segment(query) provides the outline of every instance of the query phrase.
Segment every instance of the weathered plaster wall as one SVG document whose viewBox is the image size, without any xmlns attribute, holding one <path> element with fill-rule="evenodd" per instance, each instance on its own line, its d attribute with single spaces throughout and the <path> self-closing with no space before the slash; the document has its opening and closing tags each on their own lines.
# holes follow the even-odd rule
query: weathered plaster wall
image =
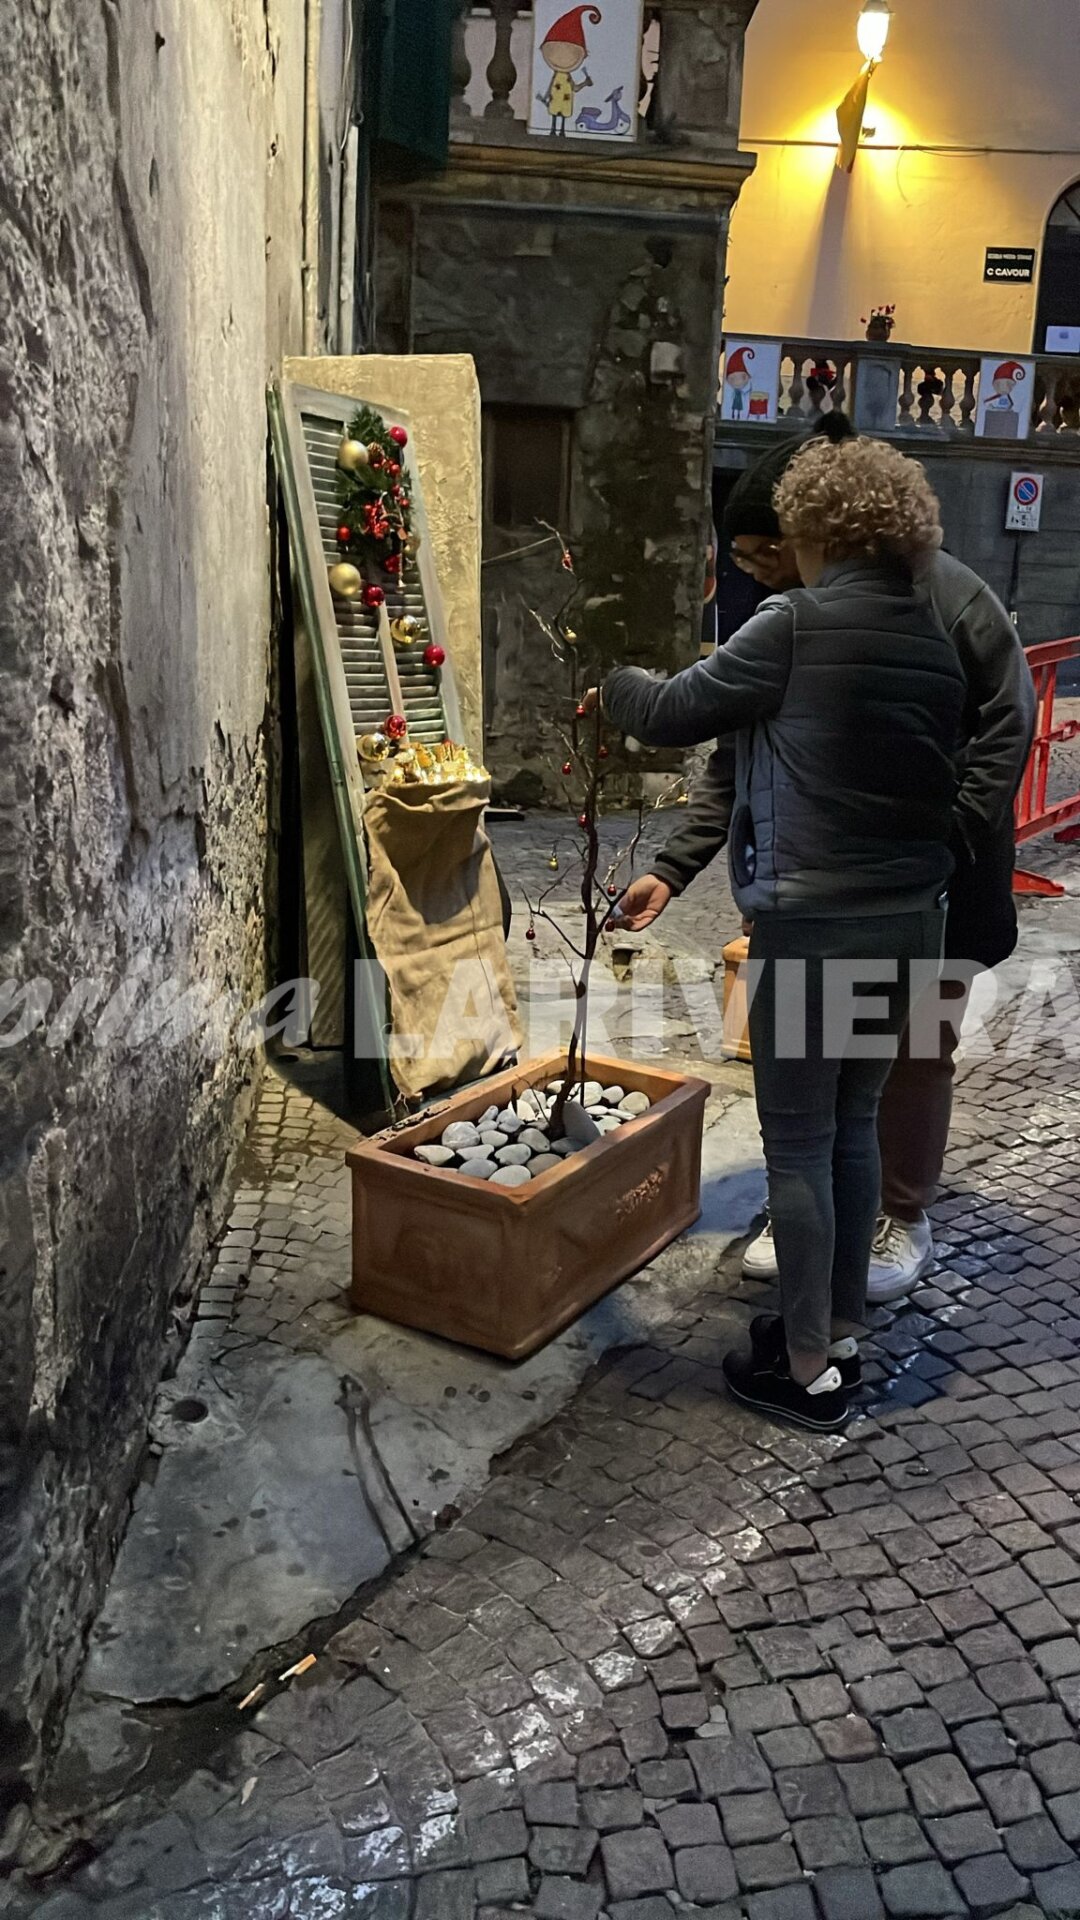
<svg viewBox="0 0 1080 1920">
<path fill-rule="evenodd" d="M 130 1488 L 162 1352 L 206 1242 L 253 1058 L 230 1037 L 218 1059 L 202 1057 L 198 1042 L 139 1036 L 113 996 L 138 974 L 137 1005 L 160 983 L 211 984 L 250 1005 L 262 994 L 270 567 L 264 386 L 284 350 L 299 347 L 304 9 L 278 0 L 112 0 L 74 8 L 33 0 L 10 13 L 0 92 L 6 172 L 0 257 L 0 544 L 0 954 L 4 979 L 50 982 L 53 1012 L 85 981 L 89 1007 L 9 1045 L 20 1010 L 8 1011 L 0 1063 L 0 1702 L 0 1792 L 37 1745 L 75 1671 Z"/>
</svg>

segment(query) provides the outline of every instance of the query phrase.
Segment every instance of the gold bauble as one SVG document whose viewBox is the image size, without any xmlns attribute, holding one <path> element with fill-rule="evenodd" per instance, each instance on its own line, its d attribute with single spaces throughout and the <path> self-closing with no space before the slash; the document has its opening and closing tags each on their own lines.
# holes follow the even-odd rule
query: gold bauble
<svg viewBox="0 0 1080 1920">
<path fill-rule="evenodd" d="M 409 532 L 405 538 L 404 545 L 406 552 L 411 556 L 417 555 L 422 545 L 422 535 L 414 530 Z"/>
<path fill-rule="evenodd" d="M 387 756 L 389 751 L 389 743 L 385 735 L 377 732 L 359 737 L 357 741 L 358 751 L 361 759 L 373 762 L 383 761 Z"/>
<path fill-rule="evenodd" d="M 395 643 L 401 646 L 411 646 L 422 632 L 421 622 L 412 614 L 404 614 L 393 619 L 390 624 L 391 637 Z"/>
<path fill-rule="evenodd" d="M 337 453 L 337 465 L 345 471 L 354 472 L 370 466 L 370 456 L 368 448 L 362 442 L 346 437 L 340 441 Z"/>
<path fill-rule="evenodd" d="M 352 599 L 362 591 L 364 583 L 362 576 L 356 567 L 348 563 L 338 563 L 328 569 L 328 581 L 333 592 L 341 598 Z"/>
</svg>

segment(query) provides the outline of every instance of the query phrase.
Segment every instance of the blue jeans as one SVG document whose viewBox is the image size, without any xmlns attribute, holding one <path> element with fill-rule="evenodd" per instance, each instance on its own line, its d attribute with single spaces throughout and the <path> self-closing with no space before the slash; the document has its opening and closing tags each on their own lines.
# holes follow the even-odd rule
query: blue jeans
<svg viewBox="0 0 1080 1920">
<path fill-rule="evenodd" d="M 750 938 L 750 1032 L 757 1106 L 768 1173 L 769 1197 L 780 1279 L 781 1306 L 789 1348 L 797 1353 L 823 1353 L 831 1342 L 833 1321 L 861 1323 L 881 1182 L 876 1116 L 898 1037 L 907 1024 L 913 995 L 926 985 L 927 964 L 912 983 L 910 962 L 932 963 L 940 959 L 945 913 L 918 911 L 874 916 L 814 917 L 780 913 L 758 915 Z M 841 1032 L 846 978 L 853 976 L 852 1002 L 869 1002 L 854 1036 Z M 895 962 L 896 979 L 857 981 L 858 962 Z M 880 1036 L 881 1057 L 864 1057 L 869 1033 Z M 783 963 L 804 962 L 803 974 Z"/>
</svg>

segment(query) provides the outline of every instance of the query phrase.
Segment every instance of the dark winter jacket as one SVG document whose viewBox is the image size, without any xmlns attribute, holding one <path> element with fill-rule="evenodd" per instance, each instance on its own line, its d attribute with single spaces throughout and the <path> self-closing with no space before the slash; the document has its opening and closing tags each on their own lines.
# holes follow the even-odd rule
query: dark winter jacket
<svg viewBox="0 0 1080 1920">
<path fill-rule="evenodd" d="M 1007 957 L 1016 944 L 1017 922 L 1011 887 L 1014 859 L 1013 802 L 1030 748 L 1035 716 L 1035 696 L 1030 672 L 1013 623 L 992 590 L 967 566 L 943 552 L 934 556 L 918 583 L 956 647 L 967 685 L 962 747 L 958 760 L 959 785 L 950 844 L 956 865 L 949 886 L 946 954 L 991 967 Z M 721 740 L 694 787 L 688 808 L 651 868 L 679 894 L 708 865 L 726 843 L 734 799 L 735 749 L 733 736 Z"/>
<path fill-rule="evenodd" d="M 852 560 L 828 569 L 819 586 L 772 597 L 716 654 L 663 683 L 636 669 L 618 669 L 604 685 L 604 709 L 616 726 L 648 745 L 695 745 L 716 734 L 735 733 L 734 795 L 728 838 L 733 893 L 741 911 L 751 916 L 773 911 L 820 915 L 920 910 L 942 896 L 953 864 L 948 850 L 957 786 L 955 763 L 962 736 L 966 685 L 955 647 L 901 568 Z"/>
</svg>

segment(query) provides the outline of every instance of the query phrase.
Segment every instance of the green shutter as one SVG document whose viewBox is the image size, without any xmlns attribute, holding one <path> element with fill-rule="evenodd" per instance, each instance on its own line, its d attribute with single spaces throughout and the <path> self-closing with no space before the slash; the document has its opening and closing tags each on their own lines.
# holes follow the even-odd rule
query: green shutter
<svg viewBox="0 0 1080 1920">
<path fill-rule="evenodd" d="M 448 152 L 451 88 L 451 42 L 455 0 L 383 0 L 374 62 L 372 114 L 378 170 L 384 175 L 402 178 L 445 167 Z"/>
</svg>

